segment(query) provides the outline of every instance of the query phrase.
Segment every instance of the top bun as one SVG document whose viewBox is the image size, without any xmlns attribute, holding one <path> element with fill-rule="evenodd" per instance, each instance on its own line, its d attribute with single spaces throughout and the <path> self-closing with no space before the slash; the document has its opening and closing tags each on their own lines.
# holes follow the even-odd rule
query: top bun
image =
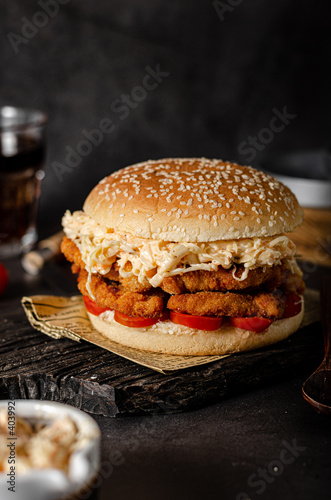
<svg viewBox="0 0 331 500">
<path fill-rule="evenodd" d="M 252 168 L 218 160 L 210 160 L 203 158 L 170 158 L 161 160 L 152 160 L 127 167 L 116 172 L 105 178 L 91 191 L 84 204 L 84 211 L 97 222 L 118 232 L 127 233 L 138 237 L 177 242 L 198 242 L 272 236 L 280 233 L 293 231 L 302 221 L 303 212 L 294 194 L 284 185 L 269 175 Z"/>
</svg>

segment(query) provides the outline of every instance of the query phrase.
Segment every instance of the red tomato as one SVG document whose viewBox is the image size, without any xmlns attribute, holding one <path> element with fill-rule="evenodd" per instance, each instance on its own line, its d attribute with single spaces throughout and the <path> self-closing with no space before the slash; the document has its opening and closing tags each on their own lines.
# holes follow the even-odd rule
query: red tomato
<svg viewBox="0 0 331 500">
<path fill-rule="evenodd" d="M 241 329 L 251 331 L 258 333 L 262 332 L 268 328 L 272 323 L 274 321 L 266 318 L 254 317 L 250 318 L 238 317 L 231 317 L 230 320 L 232 325 Z"/>
<path fill-rule="evenodd" d="M 201 330 L 212 331 L 219 329 L 223 321 L 223 317 L 216 317 L 200 316 L 192 315 L 178 312 L 170 311 L 170 320 L 174 323 L 178 324 L 192 328 Z"/>
<path fill-rule="evenodd" d="M 86 308 L 88 312 L 94 315 L 98 316 L 102 313 L 111 309 L 98 306 L 91 298 L 87 296 L 83 296 L 83 300 Z"/>
<path fill-rule="evenodd" d="M 4 292 L 7 287 L 9 281 L 9 277 L 7 269 L 0 263 L 0 295 Z"/>
<path fill-rule="evenodd" d="M 300 313 L 302 306 L 302 298 L 298 295 L 293 293 L 288 295 L 286 299 L 284 313 L 282 317 L 283 318 L 289 318 L 294 316 Z"/>
<path fill-rule="evenodd" d="M 153 318 L 135 317 L 126 315 L 115 310 L 114 317 L 115 321 L 125 326 L 131 327 L 140 328 L 151 326 L 155 324 L 160 321 L 165 321 L 168 317 L 168 312 L 164 313 L 160 318 Z"/>
</svg>

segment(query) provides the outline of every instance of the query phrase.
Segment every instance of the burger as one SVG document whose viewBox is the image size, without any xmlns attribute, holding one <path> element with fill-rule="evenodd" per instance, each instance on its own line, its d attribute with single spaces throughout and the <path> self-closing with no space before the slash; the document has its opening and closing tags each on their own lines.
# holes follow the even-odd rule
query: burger
<svg viewBox="0 0 331 500">
<path fill-rule="evenodd" d="M 304 311 L 302 274 L 295 260 L 296 247 L 287 234 L 301 223 L 303 214 L 295 196 L 287 187 L 262 171 L 221 160 L 170 158 L 136 164 L 117 171 L 100 181 L 87 197 L 82 211 L 66 212 L 63 218 L 64 238 L 60 249 L 72 264 L 72 271 L 78 275 L 78 287 L 83 297 L 88 316 L 95 329 L 117 343 L 139 349 L 161 353 L 183 355 L 219 355 L 254 349 L 283 340 L 299 328 Z"/>
</svg>

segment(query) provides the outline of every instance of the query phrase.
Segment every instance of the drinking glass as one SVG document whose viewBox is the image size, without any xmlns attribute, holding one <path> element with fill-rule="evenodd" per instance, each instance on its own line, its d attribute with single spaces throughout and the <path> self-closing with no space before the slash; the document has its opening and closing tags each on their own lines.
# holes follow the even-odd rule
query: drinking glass
<svg viewBox="0 0 331 500">
<path fill-rule="evenodd" d="M 47 115 L 40 110 L 18 108 L 10 106 L 0 107 L 0 258 L 5 258 L 23 253 L 30 250 L 37 240 L 37 215 L 41 184 L 44 174 L 45 150 L 45 130 L 47 122 Z"/>
</svg>

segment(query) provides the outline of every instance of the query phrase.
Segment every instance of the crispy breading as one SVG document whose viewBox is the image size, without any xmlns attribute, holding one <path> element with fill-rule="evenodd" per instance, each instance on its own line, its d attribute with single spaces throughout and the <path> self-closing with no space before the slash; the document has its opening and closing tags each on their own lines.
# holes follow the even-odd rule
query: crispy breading
<svg viewBox="0 0 331 500">
<path fill-rule="evenodd" d="M 241 281 L 233 277 L 234 268 L 225 269 L 220 266 L 217 271 L 198 270 L 164 278 L 160 286 L 166 292 L 172 294 L 178 294 L 187 292 L 214 291 L 248 290 L 256 288 L 263 284 L 263 287 L 267 290 L 272 290 L 278 288 L 281 284 L 284 278 L 286 272 L 285 267 L 281 265 L 277 265 L 269 268 L 265 268 L 260 267 L 249 271 L 247 278 Z M 239 265 L 234 273 L 237 278 L 241 277 L 244 271 L 244 266 Z"/>
<path fill-rule="evenodd" d="M 288 273 L 280 288 L 284 293 L 288 294 L 293 293 L 301 295 L 304 293 L 306 287 L 304 282 L 301 276 L 299 276 L 296 274 L 292 273 Z"/>
<path fill-rule="evenodd" d="M 138 281 L 138 277 L 134 276 L 126 278 L 121 277 L 119 273 L 119 265 L 115 262 L 109 272 L 103 276 L 113 281 L 118 281 L 130 291 L 135 292 L 145 292 L 151 289 L 152 287 L 146 278 L 142 283 Z M 67 237 L 64 237 L 61 244 L 61 251 L 70 262 L 73 262 L 72 271 L 74 273 L 78 273 L 80 269 L 85 269 L 85 264 L 81 257 L 80 251 L 76 245 L 72 240 Z M 131 262 L 127 262 L 124 267 L 124 271 L 129 272 L 132 268 Z"/>
<path fill-rule="evenodd" d="M 71 239 L 66 236 L 65 235 L 63 239 L 62 240 L 60 249 L 68 261 L 73 263 L 79 268 L 85 269 L 85 264 L 82 259 L 80 251 L 76 245 Z"/>
<path fill-rule="evenodd" d="M 217 271 L 211 271 L 199 270 L 167 277 L 162 280 L 160 286 L 166 293 L 173 294 L 179 294 L 187 292 L 244 290 L 249 291 L 263 285 L 263 289 L 270 291 L 279 287 L 285 279 L 288 273 L 284 264 L 268 268 L 259 268 L 250 270 L 246 279 L 241 281 L 233 277 L 234 268 L 225 269 L 220 266 Z M 111 280 L 119 282 L 130 291 L 135 292 L 146 292 L 152 288 L 146 277 L 141 284 L 136 276 L 125 278 L 121 277 L 118 271 L 118 265 L 115 261 L 110 272 L 104 276 Z M 70 262 L 74 262 L 77 267 L 73 268 L 73 272 L 78 272 L 79 268 L 85 269 L 85 264 L 83 261 L 79 250 L 73 241 L 66 237 L 62 240 L 61 250 Z M 238 264 L 235 274 L 237 278 L 241 277 L 244 270 L 244 266 Z M 130 262 L 127 262 L 124 269 L 128 273 L 132 267 Z"/>
<path fill-rule="evenodd" d="M 129 316 L 135 316 L 157 318 L 161 316 L 165 307 L 165 294 L 160 290 L 154 289 L 152 294 L 148 293 L 140 293 L 128 291 L 121 285 L 98 275 L 92 274 L 91 279 L 91 288 L 92 292 L 95 297 L 95 301 L 100 307 L 104 307 L 116 310 Z M 88 272 L 82 269 L 79 273 L 78 288 L 83 295 L 89 295 L 88 291 L 86 287 L 88 276 Z"/>
<path fill-rule="evenodd" d="M 146 278 L 141 284 L 136 276 L 124 279 L 120 276 L 116 261 L 109 273 L 103 276 L 99 274 L 91 274 L 91 288 L 98 305 L 115 309 L 130 316 L 160 317 L 166 306 L 166 295 L 163 291 L 173 295 L 169 300 L 167 305 L 169 309 L 196 315 L 219 316 L 242 316 L 246 317 L 259 316 L 273 319 L 281 317 L 284 309 L 285 293 L 297 293 L 302 294 L 304 290 L 304 284 L 302 279 L 288 270 L 285 265 L 278 265 L 267 269 L 259 268 L 249 271 L 248 276 L 245 280 L 239 281 L 232 277 L 232 269 L 226 270 L 220 267 L 218 271 L 212 272 L 200 270 L 164 278 L 159 288 L 152 288 Z M 79 272 L 79 288 L 83 295 L 89 295 L 86 286 L 88 275 L 79 250 L 73 241 L 66 237 L 62 241 L 61 250 L 69 261 L 73 262 L 72 269 L 75 273 Z M 236 276 L 241 277 L 243 270 L 243 266 L 238 266 Z M 130 271 L 131 265 L 128 261 L 124 271 Z M 281 291 L 275 291 L 278 287 Z"/>
<path fill-rule="evenodd" d="M 285 301 L 285 296 L 280 292 L 259 292 L 255 294 L 245 294 L 230 292 L 223 293 L 221 292 L 199 292 L 194 294 L 191 293 L 171 296 L 168 302 L 167 307 L 171 310 L 179 312 L 201 316 L 209 316 L 252 317 L 256 316 L 273 319 L 281 318 L 283 314 Z"/>
</svg>

